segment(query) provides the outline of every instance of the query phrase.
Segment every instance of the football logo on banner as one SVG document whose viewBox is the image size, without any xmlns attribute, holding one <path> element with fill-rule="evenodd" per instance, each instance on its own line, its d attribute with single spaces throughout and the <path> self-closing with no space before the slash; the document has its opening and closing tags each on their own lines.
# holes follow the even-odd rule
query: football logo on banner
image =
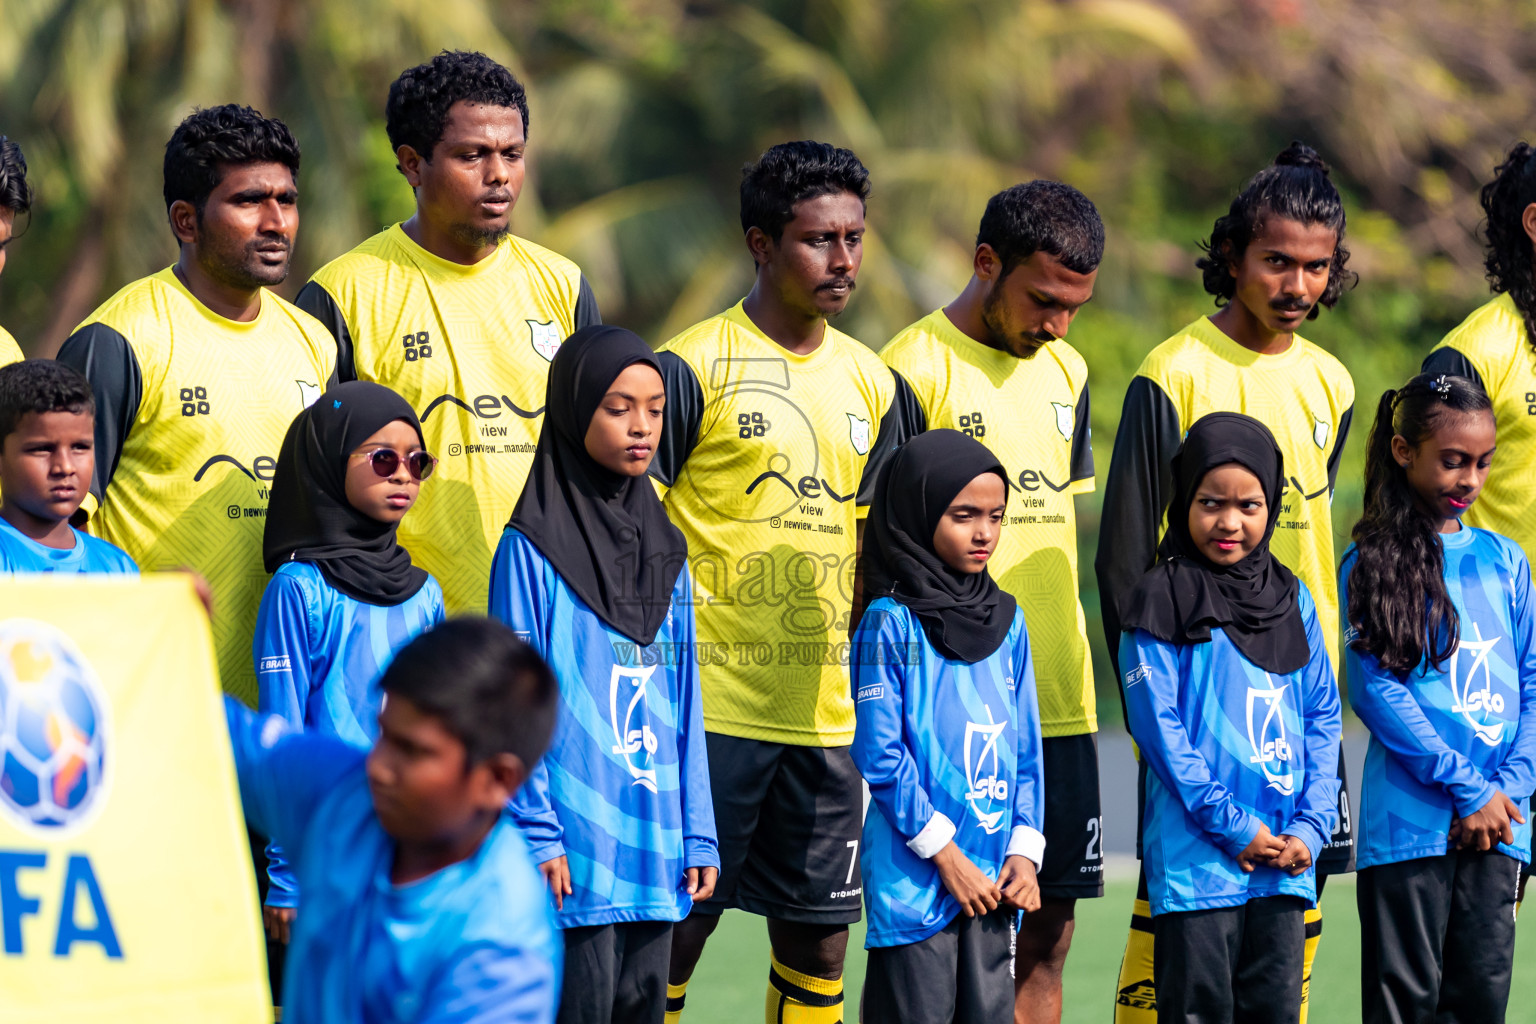
<svg viewBox="0 0 1536 1024">
<path fill-rule="evenodd" d="M 23 828 L 59 832 L 83 826 L 101 804 L 106 778 L 108 731 L 105 700 L 94 672 L 67 635 L 49 624 L 25 619 L 0 621 L 0 809 Z"/>
</svg>

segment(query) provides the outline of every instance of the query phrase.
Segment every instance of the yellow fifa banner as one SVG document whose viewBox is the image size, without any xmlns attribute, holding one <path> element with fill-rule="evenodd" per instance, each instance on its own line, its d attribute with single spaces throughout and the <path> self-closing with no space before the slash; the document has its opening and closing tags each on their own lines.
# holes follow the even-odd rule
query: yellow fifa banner
<svg viewBox="0 0 1536 1024">
<path fill-rule="evenodd" d="M 208 622 L 187 575 L 145 576 L 13 576 L 0 581 L 0 979 L 0 1023 L 19 1024 L 259 1024 L 272 1021 L 259 910 Z"/>
</svg>

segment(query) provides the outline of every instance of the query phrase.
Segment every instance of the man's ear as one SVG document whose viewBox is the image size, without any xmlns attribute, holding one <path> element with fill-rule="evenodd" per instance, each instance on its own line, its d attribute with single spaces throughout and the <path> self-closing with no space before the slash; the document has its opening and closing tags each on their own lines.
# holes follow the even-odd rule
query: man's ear
<svg viewBox="0 0 1536 1024">
<path fill-rule="evenodd" d="M 396 150 L 397 162 L 397 167 L 413 189 L 421 187 L 421 165 L 429 161 L 409 145 L 402 145 Z"/>
<path fill-rule="evenodd" d="M 512 798 L 527 780 L 530 768 L 518 756 L 505 751 L 490 756 L 482 765 L 488 774 L 489 788 L 486 801 L 498 809 Z"/>
<path fill-rule="evenodd" d="M 769 262 L 773 251 L 776 246 L 772 239 L 760 228 L 755 226 L 748 229 L 745 237 L 746 245 L 755 265 L 759 267 Z"/>
<path fill-rule="evenodd" d="M 973 273 L 978 279 L 986 281 L 996 281 L 1002 278 L 1003 260 L 989 243 L 982 243 L 977 246 L 973 256 Z"/>
<path fill-rule="evenodd" d="M 198 216 L 196 208 L 192 203 L 185 200 L 175 200 L 168 209 L 168 216 L 172 229 L 180 244 L 195 244 L 198 239 Z"/>
<path fill-rule="evenodd" d="M 1536 202 L 1527 206 L 1522 213 L 1521 224 L 1524 231 L 1529 239 L 1536 245 Z"/>
</svg>

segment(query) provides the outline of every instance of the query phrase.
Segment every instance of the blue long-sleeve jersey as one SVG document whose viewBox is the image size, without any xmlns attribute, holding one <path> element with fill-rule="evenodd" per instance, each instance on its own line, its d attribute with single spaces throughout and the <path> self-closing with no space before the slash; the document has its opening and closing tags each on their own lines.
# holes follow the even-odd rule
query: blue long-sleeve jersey
<svg viewBox="0 0 1536 1024">
<path fill-rule="evenodd" d="M 279 841 L 288 852 L 306 898 L 289 947 L 283 1001 L 287 1018 L 307 1022 L 353 1021 L 368 1024 L 548 1024 L 555 1019 L 564 953 L 543 881 L 518 830 L 505 815 L 500 818 L 472 857 L 414 882 L 398 886 L 389 879 L 397 845 L 378 822 L 365 776 L 365 752 L 327 735 L 296 733 L 276 716 L 258 716 L 227 696 L 225 707 L 245 813 L 254 825 Z"/>
<path fill-rule="evenodd" d="M 608 627 L 569 587 L 534 545 L 521 532 L 507 528 L 494 555 L 490 584 L 490 614 L 511 626 L 549 662 L 561 686 L 561 713 L 552 746 L 511 805 L 512 815 L 527 836 L 537 863 L 566 855 L 573 888 L 557 917 L 562 928 L 621 922 L 682 920 L 692 907 L 684 872 L 687 867 L 719 867 L 698 677 L 690 583 L 686 571 L 679 575 L 668 616 L 651 645 L 644 648 Z"/>
<path fill-rule="evenodd" d="M 1362 781 L 1357 863 L 1362 868 L 1448 852 L 1451 818 L 1471 815 L 1501 791 L 1519 806 L 1528 823 L 1514 825 L 1514 842 L 1498 848 L 1510 856 L 1529 863 L 1531 850 L 1530 797 L 1536 786 L 1536 644 L 1533 639 L 1530 566 L 1518 545 L 1501 535 L 1464 525 L 1456 534 L 1442 534 L 1445 585 L 1459 617 L 1459 647 L 1438 670 L 1423 663 L 1404 679 L 1382 669 L 1377 659 L 1354 649 L 1352 630 L 1344 632 L 1351 704 L 1371 733 Z M 1341 607 L 1346 607 L 1356 550 L 1350 547 L 1339 570 Z"/>
<path fill-rule="evenodd" d="M 336 591 L 312 562 L 286 562 L 277 569 L 262 596 L 253 642 L 260 712 L 277 714 L 298 728 L 331 736 L 365 749 L 376 739 L 381 698 L 378 681 L 397 651 L 421 632 L 444 620 L 442 589 L 431 576 L 414 596 L 396 606 L 379 606 L 362 602 Z M 274 842 L 267 847 L 269 887 L 266 904 L 279 907 L 297 907 L 299 893 L 280 846 Z"/>
<path fill-rule="evenodd" d="M 77 530 L 71 530 L 75 543 L 71 549 L 48 548 L 26 536 L 4 520 L 0 518 L 0 572 L 11 573 L 44 572 L 77 573 L 117 573 L 136 574 L 140 571 L 128 553 L 110 543 Z"/>
<path fill-rule="evenodd" d="M 1044 853 L 1042 743 L 1030 646 L 1023 613 L 1019 610 L 1002 645 L 989 657 L 973 664 L 945 658 L 928 640 L 918 619 L 903 605 L 885 596 L 869 604 L 854 638 L 852 676 L 857 724 L 850 754 L 869 785 L 873 806 L 865 818 L 860 858 L 868 916 L 866 948 L 918 943 L 942 930 L 960 911 L 930 858 L 952 840 L 978 868 L 995 880 L 1007 855 L 1020 854 L 1039 864 Z"/>
<path fill-rule="evenodd" d="M 1265 825 L 1273 835 L 1289 834 L 1305 842 L 1314 863 L 1336 827 L 1341 700 L 1309 590 L 1300 583 L 1299 603 L 1311 656 L 1307 666 L 1286 676 L 1270 673 L 1248 661 L 1220 628 L 1212 629 L 1210 643 L 1172 645 L 1142 630 L 1121 634 L 1120 663 L 1126 670 L 1122 681 L 1129 727 L 1148 766 L 1142 844 L 1152 915 L 1236 906 L 1256 898 L 1289 894 L 1315 902 L 1315 876 L 1312 868 L 1297 876 L 1263 865 L 1245 874 L 1235 859 Z"/>
</svg>

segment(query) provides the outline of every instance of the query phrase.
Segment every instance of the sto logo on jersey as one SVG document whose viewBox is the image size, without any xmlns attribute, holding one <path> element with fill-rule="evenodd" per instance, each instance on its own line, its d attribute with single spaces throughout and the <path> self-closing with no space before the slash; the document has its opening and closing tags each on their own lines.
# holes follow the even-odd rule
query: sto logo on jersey
<svg viewBox="0 0 1536 1024">
<path fill-rule="evenodd" d="M 1462 638 L 1451 654 L 1447 673 L 1453 692 L 1452 712 L 1461 715 L 1480 741 L 1489 746 L 1497 746 L 1503 739 L 1506 722 L 1496 717 L 1506 709 L 1504 695 L 1494 692 L 1488 657 L 1501 638 L 1481 639 L 1479 626 L 1473 622 L 1473 640 Z M 1463 653 L 1471 656 L 1469 665 L 1464 662 Z"/>
<path fill-rule="evenodd" d="M 1246 703 L 1247 732 L 1253 752 L 1249 763 L 1259 765 L 1269 786 L 1286 796 L 1294 793 L 1294 774 L 1290 768 L 1292 748 L 1287 738 L 1282 713 L 1287 685 L 1276 688 L 1263 689 L 1248 687 Z"/>
<path fill-rule="evenodd" d="M 632 785 L 640 785 L 655 793 L 657 786 L 654 756 L 659 742 L 649 723 L 647 700 L 650 679 L 656 669 L 654 665 L 643 668 L 626 668 L 615 665 L 612 669 L 610 681 L 610 716 L 615 742 L 611 752 L 622 758 L 633 780 Z"/>
<path fill-rule="evenodd" d="M 1008 781 L 1000 777 L 997 745 L 1008 722 L 993 722 L 990 707 L 984 706 L 988 719 L 987 723 L 967 722 L 964 744 L 964 758 L 968 788 L 965 800 L 986 834 L 994 834 L 1002 829 L 1004 819 L 1008 812 Z"/>
<path fill-rule="evenodd" d="M 10 620 L 0 624 L 0 806 L 19 826 L 45 832 L 83 824 L 99 806 L 105 781 L 107 730 L 102 693 L 91 669 L 68 636 L 48 624 L 27 620 Z"/>
</svg>

